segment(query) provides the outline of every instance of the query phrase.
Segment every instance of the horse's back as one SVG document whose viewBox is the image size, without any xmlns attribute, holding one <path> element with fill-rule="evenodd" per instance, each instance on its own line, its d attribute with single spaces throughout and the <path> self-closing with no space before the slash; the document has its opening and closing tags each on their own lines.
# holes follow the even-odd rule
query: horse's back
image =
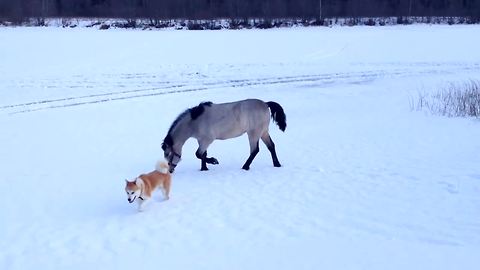
<svg viewBox="0 0 480 270">
<path fill-rule="evenodd" d="M 210 124 L 210 130 L 216 139 L 225 139 L 239 136 L 246 132 L 257 130 L 261 132 L 265 131 L 268 127 L 269 119 L 269 109 L 265 102 L 257 99 L 248 99 L 234 102 L 214 104 L 207 108 L 205 112 L 207 120 Z"/>
<path fill-rule="evenodd" d="M 238 120 L 241 124 L 245 132 L 256 131 L 262 133 L 268 128 L 269 120 L 269 110 L 268 106 L 264 101 L 257 99 L 248 99 L 232 103 L 234 105 L 233 114 Z"/>
<path fill-rule="evenodd" d="M 242 107 L 243 105 L 242 111 L 247 117 L 251 118 L 249 122 L 255 123 L 259 123 L 259 121 L 264 122 L 266 121 L 268 124 L 269 118 L 269 111 L 268 106 L 264 101 L 257 99 L 248 99 L 242 101 Z"/>
<path fill-rule="evenodd" d="M 247 99 L 239 101 L 219 104 L 218 106 L 224 107 L 226 112 L 232 114 L 236 117 L 245 118 L 251 122 L 258 122 L 259 120 L 266 119 L 267 123 L 269 120 L 269 112 L 268 105 L 264 101 L 257 99 Z"/>
</svg>

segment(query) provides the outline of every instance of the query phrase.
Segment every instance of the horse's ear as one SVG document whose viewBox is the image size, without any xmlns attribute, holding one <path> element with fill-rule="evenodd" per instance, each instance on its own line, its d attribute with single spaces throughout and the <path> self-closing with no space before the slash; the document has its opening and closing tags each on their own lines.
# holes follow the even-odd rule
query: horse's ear
<svg viewBox="0 0 480 270">
<path fill-rule="evenodd" d="M 126 178 L 125 181 L 126 183 L 130 183 L 129 182 Z"/>
</svg>

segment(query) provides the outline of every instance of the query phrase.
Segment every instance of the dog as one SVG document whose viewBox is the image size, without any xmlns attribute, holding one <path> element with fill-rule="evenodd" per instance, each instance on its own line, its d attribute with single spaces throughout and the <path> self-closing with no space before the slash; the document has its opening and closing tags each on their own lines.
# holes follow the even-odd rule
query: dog
<svg viewBox="0 0 480 270">
<path fill-rule="evenodd" d="M 169 172 L 169 165 L 165 162 L 158 162 L 154 171 L 150 172 L 146 174 L 142 174 L 137 177 L 132 181 L 125 180 L 126 182 L 125 190 L 127 194 L 129 203 L 134 203 L 132 202 L 137 201 L 138 205 L 138 211 L 143 211 L 145 207 L 145 203 L 149 201 L 152 197 L 152 193 L 157 189 L 161 189 L 165 200 L 168 200 L 170 191 L 171 183 L 171 175 Z"/>
</svg>

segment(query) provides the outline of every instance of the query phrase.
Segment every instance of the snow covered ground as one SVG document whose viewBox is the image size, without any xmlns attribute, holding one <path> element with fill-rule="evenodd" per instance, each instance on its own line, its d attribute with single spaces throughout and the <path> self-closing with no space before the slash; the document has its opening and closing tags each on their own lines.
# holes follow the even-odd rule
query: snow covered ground
<svg viewBox="0 0 480 270">
<path fill-rule="evenodd" d="M 0 208 L 0 269 L 311 269 L 478 269 L 480 265 L 480 123 L 474 119 L 447 118 L 411 110 L 410 104 L 419 92 L 435 91 L 450 83 L 480 78 L 480 26 L 418 26 L 305 28 L 233 31 L 148 31 L 39 28 L 0 28 L 0 191 L 3 204 Z M 206 172 L 199 172 L 200 163 L 195 157 L 196 142 L 190 139 L 184 147 L 183 159 L 173 177 L 171 200 L 163 203 L 158 199 L 140 214 L 126 199 L 123 180 L 151 170 L 162 155 L 160 145 L 171 123 L 180 112 L 203 101 L 225 102 L 246 98 L 257 98 L 279 102 L 287 113 L 287 131 L 282 133 L 271 123 L 271 132 L 283 168 L 274 168 L 264 145 L 248 172 L 240 169 L 249 154 L 246 136 L 226 141 L 216 141 L 208 150 L 221 163 Z"/>
</svg>

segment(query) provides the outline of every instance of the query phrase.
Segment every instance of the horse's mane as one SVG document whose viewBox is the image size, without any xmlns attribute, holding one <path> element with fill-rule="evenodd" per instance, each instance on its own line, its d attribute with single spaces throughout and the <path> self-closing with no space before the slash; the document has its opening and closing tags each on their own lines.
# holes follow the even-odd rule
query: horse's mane
<svg viewBox="0 0 480 270">
<path fill-rule="evenodd" d="M 187 110 L 188 111 L 190 112 L 191 118 L 193 120 L 197 119 L 203 113 L 205 109 L 204 107 L 207 106 L 211 106 L 212 104 L 212 102 L 203 102 L 198 105 L 199 106 L 193 107 Z"/>
<path fill-rule="evenodd" d="M 171 134 L 173 130 L 178 124 L 178 123 L 188 115 L 190 115 L 191 119 L 192 120 L 196 120 L 205 110 L 204 106 L 210 106 L 214 103 L 210 102 L 203 102 L 196 106 L 188 109 L 183 112 L 179 115 L 177 117 L 173 122 L 170 127 L 162 145 L 162 149 L 167 145 L 172 146 L 173 144 L 173 139 L 171 135 Z"/>
</svg>

